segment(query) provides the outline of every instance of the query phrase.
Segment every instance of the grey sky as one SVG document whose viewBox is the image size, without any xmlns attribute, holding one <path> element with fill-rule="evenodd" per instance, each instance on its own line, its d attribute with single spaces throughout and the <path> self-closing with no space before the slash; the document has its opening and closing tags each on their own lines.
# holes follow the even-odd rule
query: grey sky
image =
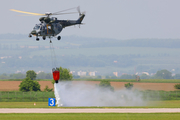
<svg viewBox="0 0 180 120">
<path fill-rule="evenodd" d="M 32 12 L 42 13 L 49 12 L 54 12 L 73 7 L 80 6 L 82 11 L 86 11 L 86 16 L 84 20 L 85 25 L 82 25 L 80 30 L 78 26 L 74 27 L 65 28 L 60 34 L 62 36 L 73 35 L 91 37 L 113 38 L 120 39 L 143 38 L 180 38 L 180 14 L 179 16 L 180 8 L 180 0 L 1 0 L 0 8 L 1 20 L 1 25 L 0 34 L 7 33 L 24 34 L 28 35 L 36 23 L 39 23 L 39 16 L 18 16 L 25 14 L 16 13 L 8 10 L 10 9 L 14 9 Z M 58 19 L 78 19 L 78 14 L 73 15 L 69 15 L 57 16 Z"/>
</svg>

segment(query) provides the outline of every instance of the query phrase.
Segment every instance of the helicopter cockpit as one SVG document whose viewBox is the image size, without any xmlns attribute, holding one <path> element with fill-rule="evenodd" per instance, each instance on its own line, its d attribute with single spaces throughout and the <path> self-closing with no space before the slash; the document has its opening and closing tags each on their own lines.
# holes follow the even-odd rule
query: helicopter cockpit
<svg viewBox="0 0 180 120">
<path fill-rule="evenodd" d="M 38 29 L 42 26 L 36 24 L 34 28 L 32 29 L 35 30 L 40 30 Z"/>
<path fill-rule="evenodd" d="M 32 31 L 31 32 L 32 35 L 40 35 L 41 34 L 42 26 L 41 24 L 36 24 Z"/>
</svg>

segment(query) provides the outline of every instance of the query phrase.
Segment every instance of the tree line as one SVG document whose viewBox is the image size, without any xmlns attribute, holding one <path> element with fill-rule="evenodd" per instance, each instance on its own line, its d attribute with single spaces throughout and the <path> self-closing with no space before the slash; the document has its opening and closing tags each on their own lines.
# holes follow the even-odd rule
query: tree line
<svg viewBox="0 0 180 120">
<path fill-rule="evenodd" d="M 164 70 L 160 70 L 156 72 L 156 74 L 151 76 L 146 74 L 143 74 L 139 76 L 141 80 L 142 79 L 180 79 L 180 74 L 175 74 L 173 77 L 171 72 L 165 69 Z M 22 79 L 26 78 L 26 74 L 21 73 L 7 74 L 5 73 L 0 75 L 0 79 Z M 110 75 L 104 77 L 107 79 L 136 79 L 137 77 L 137 75 L 123 74 L 125 75 L 122 75 L 118 77 L 117 77 L 113 75 Z M 36 75 L 35 79 L 53 79 L 52 73 L 39 72 L 41 73 L 37 74 Z M 61 73 L 60 71 L 61 75 L 60 75 L 62 79 L 67 79 L 63 77 L 65 75 L 63 75 L 66 71 L 66 75 L 68 75 L 68 71 L 69 72 L 71 71 L 65 68 L 60 67 Z M 81 77 L 77 75 L 71 75 L 70 78 L 73 79 L 81 79 Z M 102 79 L 102 76 L 98 75 L 98 76 L 92 78 L 98 79 Z M 64 69 L 64 73 L 62 72 Z"/>
<path fill-rule="evenodd" d="M 0 75 L 0 79 L 22 79 L 26 78 L 26 74 L 22 73 L 18 73 L 8 74 L 4 73 Z M 41 73 L 37 74 L 36 75 L 36 79 L 52 79 L 53 78 L 52 73 L 39 72 Z"/>
<path fill-rule="evenodd" d="M 26 72 L 26 75 L 22 82 L 20 83 L 19 88 L 20 86 L 19 90 L 24 92 L 33 91 L 41 91 L 40 86 L 40 85 L 36 80 L 37 75 L 34 70 L 30 70 Z M 57 69 L 60 73 L 59 72 L 60 76 L 59 82 L 60 81 L 71 81 L 73 77 L 73 76 L 74 75 L 70 74 L 70 70 L 69 69 L 60 67 L 61 68 L 57 68 Z M 113 92 L 114 90 L 114 89 L 111 85 L 109 80 L 101 80 L 100 84 L 95 86 L 100 88 L 100 90 L 104 91 L 109 90 Z M 161 71 L 157 71 L 156 75 L 159 79 L 164 78 L 164 79 L 167 78 L 172 79 L 172 77 L 171 72 L 170 72 L 166 70 L 159 70 Z M 134 85 L 130 83 L 126 83 L 128 84 L 125 84 L 125 87 L 130 90 L 133 86 Z M 45 91 L 51 91 L 54 89 L 49 89 L 47 85 L 45 89 L 43 90 Z M 174 87 L 177 89 L 180 89 L 180 84 L 176 84 Z M 56 84 L 54 80 L 52 80 L 52 84 Z"/>
<path fill-rule="evenodd" d="M 151 75 L 153 76 L 145 74 L 141 74 L 139 77 L 141 78 L 139 79 L 180 79 L 180 74 L 176 74 L 173 76 L 171 72 L 165 69 L 161 70 L 160 70 L 155 73 L 157 74 Z M 106 76 L 106 79 L 136 79 L 138 75 L 133 74 L 133 75 L 128 74 L 124 74 L 118 77 L 114 76 Z"/>
</svg>

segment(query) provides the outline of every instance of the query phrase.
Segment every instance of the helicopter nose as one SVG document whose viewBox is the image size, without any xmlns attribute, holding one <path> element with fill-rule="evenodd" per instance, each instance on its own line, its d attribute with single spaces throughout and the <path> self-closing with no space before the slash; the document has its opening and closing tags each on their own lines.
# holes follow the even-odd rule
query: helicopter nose
<svg viewBox="0 0 180 120">
<path fill-rule="evenodd" d="M 32 35 L 36 35 L 36 31 L 34 30 L 32 31 L 31 32 Z"/>
</svg>

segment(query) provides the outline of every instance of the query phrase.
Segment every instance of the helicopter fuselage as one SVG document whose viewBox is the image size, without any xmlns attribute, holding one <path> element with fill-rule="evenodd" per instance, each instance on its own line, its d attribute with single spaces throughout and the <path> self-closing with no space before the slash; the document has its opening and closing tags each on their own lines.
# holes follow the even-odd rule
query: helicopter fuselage
<svg viewBox="0 0 180 120">
<path fill-rule="evenodd" d="M 63 28 L 61 24 L 59 23 L 53 23 L 49 24 L 45 23 L 39 23 L 41 24 L 36 24 L 32 31 L 31 32 L 32 35 L 37 36 L 45 36 L 43 37 L 48 36 L 55 36 L 59 34 L 62 30 Z"/>
<path fill-rule="evenodd" d="M 29 33 L 29 37 L 32 37 L 32 35 L 36 36 L 36 40 L 39 41 L 39 36 L 42 36 L 43 40 L 45 40 L 47 36 L 48 37 L 50 38 L 55 37 L 61 32 L 63 28 L 70 26 L 79 24 L 80 25 L 85 16 L 85 12 L 81 13 L 80 11 L 80 7 L 78 5 L 77 10 L 79 14 L 79 18 L 76 20 L 57 20 L 57 18 L 53 17 L 50 18 L 50 16 L 55 15 L 72 14 L 76 13 L 75 12 L 63 13 L 66 11 L 71 10 L 76 8 L 72 8 L 56 12 L 52 13 L 50 12 L 44 13 L 46 14 L 35 13 L 23 11 L 13 9 L 9 9 L 12 11 L 26 14 L 40 16 L 47 16 L 45 17 L 41 17 L 39 20 L 41 23 L 35 25 L 35 26 L 31 32 Z M 59 36 L 56 38 L 59 40 L 62 38 Z"/>
<path fill-rule="evenodd" d="M 39 19 L 41 23 L 35 25 L 35 26 L 31 32 L 30 31 L 29 37 L 31 37 L 31 35 L 37 36 L 36 37 L 37 42 L 40 39 L 37 37 L 42 36 L 43 40 L 47 39 L 45 38 L 47 37 L 52 38 L 50 37 L 55 37 L 61 32 L 63 28 L 74 25 L 81 24 L 82 21 L 85 16 L 84 14 L 81 14 L 79 18 L 77 19 L 79 20 L 56 20 L 58 19 L 54 17 L 50 18 L 48 17 L 43 17 Z M 59 40 L 62 38 L 59 36 L 56 38 Z"/>
</svg>

